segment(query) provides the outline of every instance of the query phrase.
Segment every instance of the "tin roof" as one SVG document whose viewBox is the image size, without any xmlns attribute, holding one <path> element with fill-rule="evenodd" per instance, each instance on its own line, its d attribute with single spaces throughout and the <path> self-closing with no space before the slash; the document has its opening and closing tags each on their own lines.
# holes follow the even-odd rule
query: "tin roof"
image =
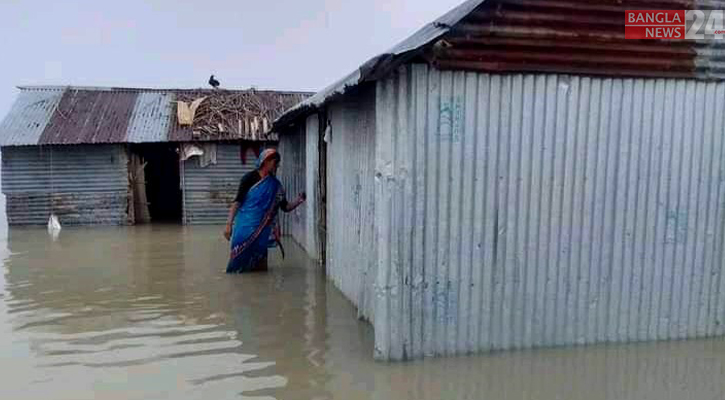
<svg viewBox="0 0 725 400">
<path fill-rule="evenodd" d="M 388 51 L 373 58 L 345 77 L 289 110 L 274 122 L 275 128 L 283 127 L 298 118 L 306 115 L 362 84 L 380 79 L 402 64 L 410 62 L 424 62 L 438 69 L 504 73 L 527 72 L 567 73 L 606 76 L 685 78 L 708 80 L 725 80 L 725 40 L 624 40 L 625 11 L 639 9 L 725 9 L 725 1 L 717 0 L 468 0 L 444 16 L 430 23 L 410 37 Z"/>
<path fill-rule="evenodd" d="M 311 93 L 250 90 L 201 90 L 83 87 L 56 86 L 19 86 L 20 92 L 10 111 L 0 123 L 0 146 L 63 144 L 131 143 L 238 140 L 277 140 L 276 135 L 266 128 L 285 109 L 308 97 Z M 212 127 L 198 127 L 195 120 L 193 126 L 180 126 L 177 119 L 177 101 L 190 99 L 207 96 L 205 103 L 212 103 L 220 98 L 233 98 L 237 101 L 223 112 L 239 116 L 238 125 L 226 128 L 215 121 Z M 258 105 L 271 102 L 277 107 L 260 109 Z M 269 124 L 258 122 L 269 119 Z M 255 120 L 251 125 L 247 119 Z"/>
</svg>

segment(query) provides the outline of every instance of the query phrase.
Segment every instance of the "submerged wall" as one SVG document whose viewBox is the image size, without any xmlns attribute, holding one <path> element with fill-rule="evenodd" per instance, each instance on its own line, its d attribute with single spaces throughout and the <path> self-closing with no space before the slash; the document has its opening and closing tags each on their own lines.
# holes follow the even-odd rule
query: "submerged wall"
<svg viewBox="0 0 725 400">
<path fill-rule="evenodd" d="M 376 357 L 387 360 L 530 347 L 699 337 L 725 334 L 725 276 L 723 272 L 725 143 L 722 133 L 725 111 L 725 84 L 690 80 L 656 79 L 606 79 L 559 75 L 497 75 L 441 71 L 415 64 L 378 83 L 376 147 L 376 235 L 378 239 L 375 315 Z"/>
<path fill-rule="evenodd" d="M 2 147 L 2 191 L 6 196 L 6 210 L 9 225 L 46 225 L 52 212 L 57 215 L 62 225 L 128 225 L 128 194 L 127 155 L 125 147 L 120 145 L 70 145 L 66 146 L 40 146 Z"/>
<path fill-rule="evenodd" d="M 306 155 L 305 160 L 306 165 L 303 168 L 305 175 L 305 190 L 307 197 L 303 210 L 306 222 L 304 247 L 311 258 L 319 260 L 320 256 L 320 213 L 320 190 L 319 167 L 320 160 L 319 143 L 320 128 L 319 127 L 319 116 L 315 114 L 308 117 L 306 121 L 305 140 Z"/>
<path fill-rule="evenodd" d="M 289 202 L 297 198 L 297 195 L 306 190 L 306 177 L 305 168 L 306 164 L 305 131 L 305 125 L 293 128 L 293 131 L 281 136 L 278 149 L 282 157 L 282 161 L 278 171 L 278 176 L 283 185 Z M 279 219 L 283 234 L 287 236 L 291 236 L 296 242 L 304 246 L 307 240 L 306 235 L 306 214 L 304 211 L 304 205 L 290 213 L 285 213 L 280 210 L 280 214 Z"/>
<path fill-rule="evenodd" d="M 279 150 L 282 157 L 282 163 L 278 174 L 284 186 L 289 200 L 294 201 L 299 193 L 305 192 L 307 196 L 306 202 L 292 213 L 282 213 L 279 218 L 283 234 L 291 236 L 294 240 L 304 248 L 310 258 L 317 260 L 319 256 L 318 241 L 319 206 L 318 193 L 319 155 L 318 142 L 319 126 L 317 113 L 308 118 L 305 124 L 290 128 L 280 136 Z"/>
<path fill-rule="evenodd" d="M 304 124 L 292 127 L 280 135 L 280 150 L 283 158 L 280 176 L 291 200 L 300 191 L 307 191 L 308 202 L 292 214 L 282 215 L 283 229 L 305 248 L 308 254 L 314 258 L 320 256 L 320 244 L 317 239 L 321 231 L 326 236 L 326 271 L 328 276 L 350 301 L 358 307 L 360 317 L 374 320 L 374 305 L 373 288 L 376 266 L 376 241 L 374 229 L 374 200 L 375 110 L 375 87 L 370 87 L 362 91 L 360 97 L 332 104 L 325 114 L 330 124 L 326 155 L 326 231 L 321 229 L 319 181 L 320 133 L 324 138 L 325 126 L 321 127 L 319 114 L 310 115 Z"/>
<path fill-rule="evenodd" d="M 327 273 L 337 286 L 358 308 L 360 316 L 371 320 L 375 319 L 373 289 L 376 267 L 376 250 L 378 240 L 375 235 L 375 223 L 374 219 L 375 205 L 374 189 L 375 141 L 375 88 L 371 87 L 364 90 L 357 96 L 341 102 L 332 104 L 328 111 L 331 128 L 327 151 Z"/>
<path fill-rule="evenodd" d="M 217 144 L 216 164 L 201 167 L 199 157 L 192 157 L 185 161 L 181 173 L 183 192 L 184 220 L 185 224 L 224 224 L 227 220 L 229 209 L 238 189 L 239 183 L 244 174 L 251 171 L 255 168 L 256 157 L 251 150 L 246 155 L 243 164 L 241 154 L 241 144 Z"/>
</svg>

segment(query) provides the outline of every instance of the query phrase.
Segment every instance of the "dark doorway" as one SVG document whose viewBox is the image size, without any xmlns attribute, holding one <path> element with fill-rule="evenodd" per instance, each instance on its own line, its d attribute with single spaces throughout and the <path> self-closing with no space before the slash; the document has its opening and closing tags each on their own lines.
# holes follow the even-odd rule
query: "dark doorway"
<svg viewBox="0 0 725 400">
<path fill-rule="evenodd" d="M 145 195 L 151 222 L 181 223 L 182 219 L 182 192 L 180 182 L 179 157 L 176 144 L 151 144 L 135 145 L 132 149 L 132 153 L 140 157 L 143 166 L 143 173 L 145 181 Z"/>
<path fill-rule="evenodd" d="M 319 151 L 318 166 L 318 195 L 319 203 L 318 208 L 318 247 L 319 261 L 323 268 L 326 268 L 327 214 L 326 216 L 327 208 L 327 143 L 325 135 L 330 122 L 327 117 L 327 112 L 323 110 L 318 113 L 318 120 L 319 124 L 318 133 L 318 147 Z"/>
</svg>

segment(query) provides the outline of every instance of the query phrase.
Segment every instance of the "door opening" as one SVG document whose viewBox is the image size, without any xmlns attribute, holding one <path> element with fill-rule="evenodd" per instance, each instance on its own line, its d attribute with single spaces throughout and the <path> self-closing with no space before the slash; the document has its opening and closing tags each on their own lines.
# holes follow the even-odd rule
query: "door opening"
<svg viewBox="0 0 725 400">
<path fill-rule="evenodd" d="M 319 261 L 322 267 L 326 268 L 326 252 L 327 230 L 327 160 L 327 140 L 326 135 L 330 122 L 327 118 L 327 114 L 325 110 L 318 112 L 318 147 L 319 151 L 318 160 L 318 197 L 318 227 L 317 231 L 318 237 L 318 249 Z"/>
<path fill-rule="evenodd" d="M 145 144 L 132 146 L 132 158 L 140 160 L 137 168 L 141 171 L 138 175 L 143 176 L 143 182 L 139 182 L 134 190 L 134 199 L 136 219 L 137 223 L 153 222 L 151 223 L 181 223 L 183 210 L 182 203 L 182 192 L 180 182 L 180 172 L 179 157 L 176 144 L 162 143 L 160 144 Z"/>
</svg>

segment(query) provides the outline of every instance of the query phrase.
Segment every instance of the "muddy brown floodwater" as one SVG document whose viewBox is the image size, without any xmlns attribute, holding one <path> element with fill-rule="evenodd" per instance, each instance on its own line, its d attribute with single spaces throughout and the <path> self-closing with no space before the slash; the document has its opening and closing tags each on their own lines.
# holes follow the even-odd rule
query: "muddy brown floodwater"
<svg viewBox="0 0 725 400">
<path fill-rule="evenodd" d="M 373 332 L 369 325 L 356 319 L 355 309 L 290 242 L 285 262 L 274 253 L 270 274 L 231 276 L 223 274 L 228 249 L 217 227 L 148 226 L 125 228 L 64 229 L 56 242 L 42 229 L 11 229 L 0 247 L 4 261 L 0 275 L 0 399 L 177 399 L 452 399 L 720 399 L 725 397 L 725 342 L 718 340 L 512 352 L 399 364 L 376 363 L 372 360 Z"/>
</svg>

